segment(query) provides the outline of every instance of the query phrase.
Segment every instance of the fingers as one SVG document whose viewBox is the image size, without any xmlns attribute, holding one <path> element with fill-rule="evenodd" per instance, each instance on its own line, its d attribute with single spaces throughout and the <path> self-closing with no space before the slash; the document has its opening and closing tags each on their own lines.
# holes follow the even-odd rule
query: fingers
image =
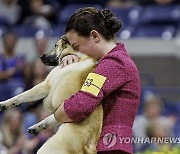
<svg viewBox="0 0 180 154">
<path fill-rule="evenodd" d="M 79 57 L 75 55 L 68 55 L 64 57 L 61 62 L 60 66 L 61 68 L 73 63 L 78 62 L 79 61 Z"/>
<path fill-rule="evenodd" d="M 75 55 L 73 57 L 73 62 L 78 62 L 79 61 L 79 57 Z"/>
</svg>

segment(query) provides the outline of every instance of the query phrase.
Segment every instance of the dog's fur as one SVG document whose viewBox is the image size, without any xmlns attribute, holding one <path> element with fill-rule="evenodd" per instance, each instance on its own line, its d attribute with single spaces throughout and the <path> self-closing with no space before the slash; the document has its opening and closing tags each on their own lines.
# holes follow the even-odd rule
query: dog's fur
<svg viewBox="0 0 180 154">
<path fill-rule="evenodd" d="M 0 109 L 5 110 L 13 106 L 21 104 L 19 103 L 34 101 L 44 98 L 43 104 L 46 109 L 52 112 L 54 112 L 64 100 L 70 97 L 71 95 L 80 90 L 87 76 L 93 69 L 95 65 L 95 61 L 86 55 L 74 51 L 72 47 L 64 36 L 55 44 L 54 49 L 41 57 L 42 61 L 47 65 L 58 65 L 61 61 L 64 56 L 70 54 L 74 54 L 79 56 L 80 61 L 61 68 L 57 66 L 52 70 L 44 81 L 31 89 L 23 93 L 5 101 L 0 102 Z M 59 128 L 55 135 L 54 135 L 39 149 L 38 154 L 93 154 L 97 153 L 96 150 L 96 146 L 101 132 L 103 116 L 102 105 L 99 105 L 92 114 L 85 119 L 80 122 L 68 123 L 63 123 Z M 47 118 L 35 125 L 29 128 L 29 133 L 38 133 L 42 130 L 52 125 L 58 124 L 55 122 L 51 121 L 51 118 Z"/>
</svg>

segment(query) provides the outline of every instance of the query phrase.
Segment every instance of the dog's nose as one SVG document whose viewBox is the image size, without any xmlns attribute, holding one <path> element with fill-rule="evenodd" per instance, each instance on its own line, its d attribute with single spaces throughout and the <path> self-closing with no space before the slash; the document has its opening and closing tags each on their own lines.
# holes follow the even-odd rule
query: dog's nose
<svg viewBox="0 0 180 154">
<path fill-rule="evenodd" d="M 46 65 L 49 66 L 57 66 L 58 64 L 58 57 L 56 55 L 52 55 L 44 54 L 40 56 L 41 61 Z"/>
<path fill-rule="evenodd" d="M 40 57 L 41 60 L 47 59 L 45 58 L 47 57 L 46 54 L 42 54 Z"/>
</svg>

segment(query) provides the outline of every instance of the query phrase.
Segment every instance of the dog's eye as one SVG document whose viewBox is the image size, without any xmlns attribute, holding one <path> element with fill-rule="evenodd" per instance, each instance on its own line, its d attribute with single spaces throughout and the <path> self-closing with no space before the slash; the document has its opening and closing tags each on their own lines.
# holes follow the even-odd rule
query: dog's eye
<svg viewBox="0 0 180 154">
<path fill-rule="evenodd" d="M 62 46 L 63 51 L 66 47 L 67 49 L 66 43 L 63 43 Z"/>
<path fill-rule="evenodd" d="M 59 45 L 55 44 L 55 48 L 59 47 L 57 46 Z"/>
<path fill-rule="evenodd" d="M 78 51 L 79 47 L 79 45 L 73 47 L 74 49 L 74 50 Z"/>
</svg>

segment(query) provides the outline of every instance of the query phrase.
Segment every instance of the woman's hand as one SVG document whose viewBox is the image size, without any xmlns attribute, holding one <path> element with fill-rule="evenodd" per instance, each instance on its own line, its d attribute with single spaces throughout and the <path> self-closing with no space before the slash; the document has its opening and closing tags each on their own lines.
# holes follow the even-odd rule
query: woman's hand
<svg viewBox="0 0 180 154">
<path fill-rule="evenodd" d="M 79 61 L 79 57 L 75 55 L 68 55 L 64 57 L 63 58 L 61 62 L 60 67 L 62 68 L 68 65 Z"/>
</svg>

